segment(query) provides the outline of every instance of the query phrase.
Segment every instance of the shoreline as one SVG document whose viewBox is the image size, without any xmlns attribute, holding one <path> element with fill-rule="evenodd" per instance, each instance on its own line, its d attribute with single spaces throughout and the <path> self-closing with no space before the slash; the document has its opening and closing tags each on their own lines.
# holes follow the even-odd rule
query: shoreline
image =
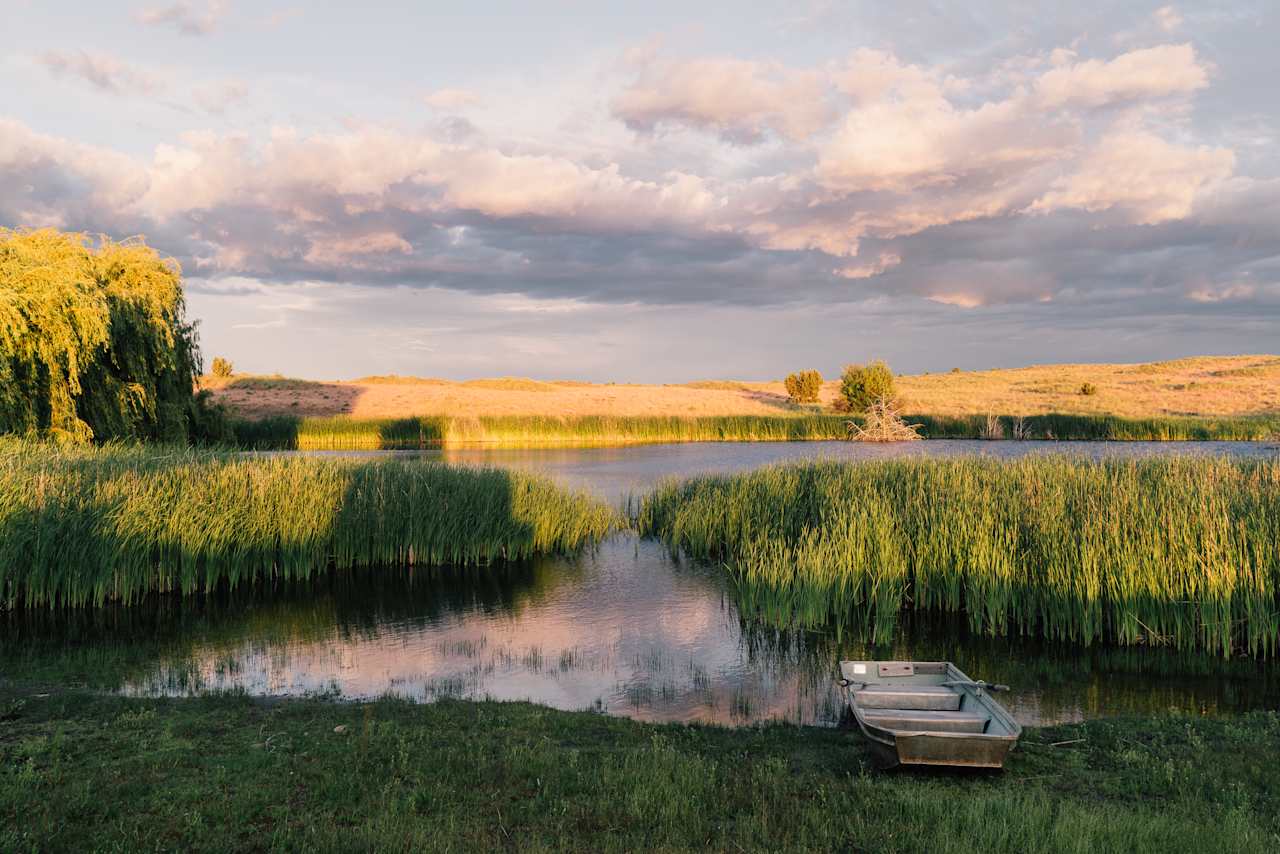
<svg viewBox="0 0 1280 854">
<path fill-rule="evenodd" d="M 238 448 L 249 450 L 407 450 L 453 447 L 595 447 L 712 442 L 848 441 L 850 423 L 859 424 L 859 419 L 850 415 L 804 414 L 771 416 L 476 416 L 415 416 L 387 419 L 367 419 L 348 416 L 317 417 L 281 416 L 232 422 Z M 948 439 L 1069 442 L 1084 441 L 1128 442 L 1233 441 L 1266 443 L 1280 440 L 1280 416 L 1219 418 L 1192 417 L 1140 418 L 1068 415 L 943 417 L 909 413 L 903 420 L 918 427 L 923 439 Z"/>
</svg>

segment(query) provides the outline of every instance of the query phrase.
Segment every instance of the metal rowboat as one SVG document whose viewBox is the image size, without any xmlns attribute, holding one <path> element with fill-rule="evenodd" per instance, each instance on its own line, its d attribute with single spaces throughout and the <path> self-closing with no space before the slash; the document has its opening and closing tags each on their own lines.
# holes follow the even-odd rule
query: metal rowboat
<svg viewBox="0 0 1280 854">
<path fill-rule="evenodd" d="M 857 722 L 884 768 L 901 764 L 1000 768 L 1020 737 L 1022 727 L 990 694 L 1009 688 L 972 680 L 950 662 L 918 662 L 840 661 L 841 686 Z"/>
</svg>

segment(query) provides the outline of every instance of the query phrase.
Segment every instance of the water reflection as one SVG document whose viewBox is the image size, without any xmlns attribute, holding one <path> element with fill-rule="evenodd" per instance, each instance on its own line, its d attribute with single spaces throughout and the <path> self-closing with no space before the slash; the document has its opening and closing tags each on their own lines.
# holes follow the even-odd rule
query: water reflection
<svg viewBox="0 0 1280 854">
<path fill-rule="evenodd" d="M 353 699 L 393 694 L 428 700 L 441 697 L 527 699 L 564 709 L 592 709 L 654 721 L 838 723 L 842 711 L 831 680 L 839 657 L 952 659 L 971 675 L 1015 686 L 1007 705 L 1026 724 L 1071 721 L 1093 716 L 1175 709 L 1208 714 L 1280 704 L 1280 677 L 1259 662 L 1178 657 L 1153 650 L 1088 650 L 1023 641 L 971 638 L 959 622 L 906 618 L 893 644 L 873 650 L 855 639 L 773 629 L 741 620 L 723 576 L 710 568 L 676 564 L 659 544 L 619 536 L 580 558 L 540 560 L 515 568 L 408 574 L 373 571 L 333 574 L 313 586 L 184 602 L 172 599 L 147 607 L 82 613 L 78 621 L 38 613 L 8 616 L 4 642 L 36 644 L 55 635 L 68 644 L 133 646 L 138 651 L 123 680 L 125 694 L 176 695 L 233 688 L 270 696 L 336 693 Z"/>
<path fill-rule="evenodd" d="M 818 459 L 853 460 L 984 455 L 1008 460 L 1034 454 L 1070 454 L 1092 459 L 1125 459 L 1151 456 L 1226 455 L 1241 457 L 1265 457 L 1277 455 L 1277 446 L 1259 442 L 1092 442 L 945 440 L 882 444 L 835 441 L 792 442 L 684 443 L 583 448 L 512 448 L 456 447 L 419 451 L 336 451 L 268 452 L 350 456 L 393 456 L 437 459 L 456 464 L 496 466 L 543 472 L 571 486 L 593 491 L 612 501 L 647 490 L 664 478 L 705 473 L 730 473 L 750 470 L 770 463 Z"/>
</svg>

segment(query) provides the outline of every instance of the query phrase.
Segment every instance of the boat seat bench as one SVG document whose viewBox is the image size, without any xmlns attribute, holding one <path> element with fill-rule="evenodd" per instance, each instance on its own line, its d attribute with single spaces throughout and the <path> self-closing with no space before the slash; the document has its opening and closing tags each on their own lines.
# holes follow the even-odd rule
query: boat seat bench
<svg viewBox="0 0 1280 854">
<path fill-rule="evenodd" d="M 984 733 L 990 720 L 989 716 L 978 714 L 954 711 L 939 711 L 908 709 L 867 709 L 863 714 L 866 723 L 886 730 L 970 733 Z"/>
<path fill-rule="evenodd" d="M 938 686 L 907 686 L 869 685 L 855 691 L 855 698 L 860 707 L 867 710 L 882 709 L 912 710 L 959 711 L 962 699 L 961 695 L 949 688 Z"/>
</svg>

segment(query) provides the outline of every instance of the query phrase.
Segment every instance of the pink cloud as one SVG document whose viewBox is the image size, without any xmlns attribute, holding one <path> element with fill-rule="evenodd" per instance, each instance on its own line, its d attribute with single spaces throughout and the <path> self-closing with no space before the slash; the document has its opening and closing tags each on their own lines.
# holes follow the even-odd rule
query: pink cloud
<svg viewBox="0 0 1280 854">
<path fill-rule="evenodd" d="M 590 146 L 528 138 L 497 141 L 352 123 L 342 132 L 309 134 L 281 127 L 263 141 L 236 134 L 191 133 L 157 146 L 148 162 L 40 136 L 15 123 L 0 124 L 0 202 L 26 222 L 41 223 L 75 209 L 101 216 L 103 222 L 152 223 L 183 235 L 203 273 L 328 277 L 392 274 L 406 279 L 507 274 L 557 280 L 587 272 L 592 252 L 538 255 L 535 245 L 637 241 L 686 248 L 698 242 L 718 248 L 689 254 L 760 258 L 759 249 L 807 258 L 832 287 L 890 287 L 912 275 L 911 237 L 948 226 L 1067 210 L 1109 214 L 1105 221 L 1153 224 L 1192 217 L 1210 208 L 1233 174 L 1235 158 L 1229 149 L 1187 145 L 1164 139 L 1147 106 L 1189 96 L 1207 83 L 1207 71 L 1188 46 L 1169 45 L 1084 62 L 1068 51 L 1011 64 L 976 82 L 951 76 L 941 67 L 907 64 L 888 52 L 862 50 L 831 66 L 795 69 L 769 63 L 714 58 L 676 62 L 641 57 L 637 74 L 610 101 L 610 116 L 640 130 L 679 125 L 715 134 L 701 139 L 636 139 L 616 124 Z M 1054 285 L 1017 268 L 965 279 L 916 279 L 916 293 L 959 305 L 1052 296 Z M 444 89 L 429 96 L 441 105 L 469 104 L 473 93 Z M 736 147 L 744 140 L 769 138 L 776 145 L 764 152 Z M 694 149 L 708 155 L 701 159 L 680 156 Z"/>
<path fill-rule="evenodd" d="M 453 88 L 444 88 L 435 91 L 424 97 L 424 102 L 434 108 L 445 110 L 457 110 L 477 105 L 483 100 L 478 93 L 469 90 Z"/>
<path fill-rule="evenodd" d="M 741 143 L 759 142 L 770 131 L 796 141 L 805 138 L 826 125 L 833 113 L 824 100 L 826 82 L 818 71 L 788 69 L 777 64 L 725 58 L 709 58 L 679 61 L 648 60 L 642 67 L 638 78 L 612 100 L 612 113 L 632 128 L 649 133 L 665 126 L 686 126 L 714 132 L 728 140 Z"/>
<path fill-rule="evenodd" d="M 1048 108 L 1076 107 L 1098 107 L 1106 105 L 1190 94 L 1208 85 L 1208 69 L 1198 58 L 1191 44 L 1159 46 L 1127 52 L 1109 61 L 1094 59 L 1076 63 L 1067 63 L 1046 71 L 1036 82 L 1035 91 L 1038 102 Z"/>
<path fill-rule="evenodd" d="M 185 0 L 170 5 L 142 10 L 135 15 L 136 20 L 147 25 L 167 25 L 186 35 L 206 35 L 215 31 L 229 10 L 229 4 L 224 0 L 208 0 L 203 9 Z"/>
<path fill-rule="evenodd" d="M 1197 198 L 1208 185 L 1226 180 L 1233 172 L 1235 157 L 1231 150 L 1220 148 L 1179 146 L 1142 130 L 1118 129 L 1105 136 L 1078 164 L 1076 171 L 1051 183 L 1051 189 L 1033 203 L 1028 210 L 1041 213 L 1067 208 L 1097 211 L 1120 209 L 1136 224 L 1152 224 L 1184 218 L 1191 214 Z"/>
</svg>

